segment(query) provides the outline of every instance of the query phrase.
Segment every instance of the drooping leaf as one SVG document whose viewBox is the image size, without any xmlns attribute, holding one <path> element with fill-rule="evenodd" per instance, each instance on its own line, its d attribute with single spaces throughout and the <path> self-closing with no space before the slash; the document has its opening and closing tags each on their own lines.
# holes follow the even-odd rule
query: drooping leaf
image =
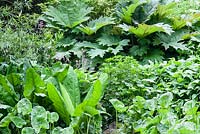
<svg viewBox="0 0 200 134">
<path fill-rule="evenodd" d="M 22 113 L 22 115 L 26 115 L 31 113 L 32 109 L 32 104 L 28 99 L 24 98 L 20 100 L 17 104 L 17 109 L 18 113 Z"/>
<path fill-rule="evenodd" d="M 125 112 L 127 110 L 127 106 L 126 108 L 125 106 L 122 102 L 117 99 L 113 99 L 109 100 L 117 112 Z"/>
<path fill-rule="evenodd" d="M 88 26 L 80 25 L 80 27 L 78 27 L 79 29 L 80 30 L 88 35 L 91 35 L 97 32 L 97 30 L 98 30 L 103 27 L 107 25 L 115 24 L 114 21 L 114 19 L 110 17 L 101 17 L 95 20 L 90 21 L 87 25 Z"/>
<path fill-rule="evenodd" d="M 23 93 L 25 97 L 30 98 L 33 92 L 42 93 L 44 93 L 45 92 L 44 87 L 45 89 L 45 84 L 43 80 L 41 78 L 35 71 L 33 68 L 29 68 L 28 70 L 27 68 L 26 75 L 24 88 L 24 92 Z"/>
<path fill-rule="evenodd" d="M 33 109 L 31 113 L 31 124 L 36 133 L 39 133 L 41 129 L 49 129 L 49 125 L 47 119 L 47 113 L 45 109 L 43 109 L 45 108 L 40 106 L 37 106 L 33 107 Z"/>
</svg>

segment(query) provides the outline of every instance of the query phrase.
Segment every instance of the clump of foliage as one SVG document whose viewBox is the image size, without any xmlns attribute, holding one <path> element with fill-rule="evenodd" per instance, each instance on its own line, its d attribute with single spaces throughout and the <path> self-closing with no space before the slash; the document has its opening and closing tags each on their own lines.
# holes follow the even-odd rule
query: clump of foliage
<svg viewBox="0 0 200 134">
<path fill-rule="evenodd" d="M 103 100 L 103 104 L 107 107 L 107 112 L 115 114 L 115 112 L 108 102 L 110 99 L 113 104 L 115 108 L 119 113 L 118 118 L 119 123 L 117 127 L 123 133 L 130 133 L 135 132 L 147 134 L 150 133 L 172 133 L 177 132 L 181 133 L 184 131 L 192 133 L 198 132 L 199 128 L 199 121 L 197 117 L 199 116 L 199 104 L 197 103 L 199 100 L 198 94 L 200 88 L 199 81 L 200 62 L 198 57 L 192 57 L 186 60 L 177 60 L 171 59 L 170 61 L 159 64 L 140 65 L 133 59 L 129 57 L 123 57 L 119 56 L 107 60 L 105 64 L 103 64 L 102 71 L 109 74 L 110 83 L 107 87 L 105 95 Z M 112 99 L 119 99 L 122 103 L 114 103 Z M 118 108 L 116 107 L 123 107 L 124 108 Z"/>
<path fill-rule="evenodd" d="M 147 63 L 149 60 L 159 62 L 173 56 L 189 57 L 188 53 L 194 51 L 186 44 L 200 33 L 195 32 L 199 24 L 200 16 L 199 18 L 198 8 L 194 4 L 184 5 L 185 2 L 165 1 L 143 1 L 139 0 L 135 1 L 131 0 L 123 1 L 87 1 L 79 0 L 73 1 L 65 0 L 57 3 L 54 7 L 50 6 L 44 13 L 43 20 L 47 21 L 47 26 L 59 32 L 60 34 L 57 44 L 57 53 L 54 58 L 75 64 L 79 67 L 87 68 L 92 65 L 96 66 L 98 63 L 102 64 L 103 59 L 111 57 L 115 55 L 127 55 L 132 56 L 143 63 Z M 97 12 L 105 7 L 109 8 L 109 11 L 101 14 Z M 191 11 L 185 12 L 184 8 L 191 8 Z M 98 6 L 100 2 L 103 6 Z M 105 5 L 106 2 L 109 5 Z M 112 5 L 110 8 L 109 4 Z M 97 13 L 96 15 L 92 13 Z"/>
<path fill-rule="evenodd" d="M 20 73 L 14 70 L 10 73 L 6 75 L 0 75 L 0 95 L 1 93 L 0 102 L 1 106 L 0 111 L 1 111 L 0 128 L 1 133 L 2 131 L 12 132 L 17 129 L 18 133 L 60 133 L 61 131 L 66 132 L 71 134 L 76 133 L 101 133 L 101 116 L 100 116 L 102 107 L 96 105 L 99 105 L 99 102 L 103 95 L 104 89 L 106 85 L 107 81 L 107 75 L 103 74 L 95 76 L 91 81 L 87 81 L 91 78 L 86 78 L 86 74 L 80 70 L 75 71 L 71 66 L 65 65 L 56 64 L 51 68 L 45 68 L 40 66 L 33 68 L 29 68 L 25 69 L 25 72 Z M 55 128 L 53 124 L 58 121 L 58 114 L 60 118 L 59 123 L 55 123 Z M 42 75 L 40 75 L 34 70 L 37 70 Z M 56 111 L 57 113 L 53 112 L 52 113 L 47 111 Z M 60 123 L 64 126 L 58 124 Z M 79 88 L 83 87 L 83 89 Z"/>
</svg>

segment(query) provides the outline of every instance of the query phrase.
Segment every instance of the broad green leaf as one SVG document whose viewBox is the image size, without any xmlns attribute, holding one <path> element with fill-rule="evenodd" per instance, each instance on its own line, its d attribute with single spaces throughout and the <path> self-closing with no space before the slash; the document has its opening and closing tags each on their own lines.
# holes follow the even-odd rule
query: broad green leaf
<svg viewBox="0 0 200 134">
<path fill-rule="evenodd" d="M 120 17 L 121 17 L 122 21 L 123 21 L 129 24 L 132 24 L 132 16 L 136 8 L 140 5 L 146 2 L 140 2 L 138 1 L 134 3 L 129 5 L 130 6 L 128 6 L 124 8 L 123 7 L 121 12 L 117 12 Z"/>
<path fill-rule="evenodd" d="M 107 51 L 107 50 L 100 49 L 96 48 L 98 49 L 92 49 L 87 52 L 88 54 L 92 59 L 98 56 L 102 58 L 103 58 L 105 54 Z"/>
<path fill-rule="evenodd" d="M 72 127 L 68 127 L 63 129 L 64 128 L 58 127 L 57 127 L 53 129 L 52 134 L 74 134 L 74 131 Z"/>
<path fill-rule="evenodd" d="M 25 97 L 30 98 L 33 92 L 43 93 L 44 92 L 45 84 L 43 80 L 41 78 L 35 71 L 33 68 L 29 68 L 28 70 L 27 68 L 26 75 L 24 88 L 24 92 L 23 93 Z"/>
<path fill-rule="evenodd" d="M 185 44 L 184 44 L 181 42 L 179 41 L 181 41 L 184 34 L 185 34 L 187 33 L 183 31 L 180 31 L 172 33 L 172 35 L 168 36 L 170 35 L 161 34 L 161 32 L 158 36 L 158 38 L 156 38 L 153 44 L 156 45 L 160 45 L 161 43 L 161 47 L 162 45 L 165 49 L 166 50 L 170 48 L 171 47 L 175 49 L 176 50 L 180 49 L 181 50 L 188 50 L 188 49 Z"/>
<path fill-rule="evenodd" d="M 14 123 L 17 128 L 22 128 L 25 124 L 26 126 L 26 121 L 23 119 L 17 116 L 13 116 L 10 118 L 13 123 Z"/>
<path fill-rule="evenodd" d="M 97 32 L 97 30 L 98 30 L 103 27 L 107 25 L 114 24 L 115 24 L 114 21 L 114 19 L 110 17 L 101 17 L 99 18 L 91 21 L 86 25 L 88 26 L 80 25 L 81 26 L 77 28 L 88 35 L 91 35 Z"/>
<path fill-rule="evenodd" d="M 11 108 L 11 106 L 2 104 L 0 104 L 0 110 L 3 109 L 7 109 Z"/>
<path fill-rule="evenodd" d="M 0 127 L 8 127 L 11 121 L 11 117 L 15 116 L 14 115 L 13 113 L 8 113 L 8 115 L 3 118 L 0 122 Z"/>
<path fill-rule="evenodd" d="M 49 83 L 48 82 L 47 87 L 48 95 L 50 99 L 53 103 L 54 106 L 56 110 L 64 121 L 67 123 L 69 123 L 69 114 L 67 110 L 67 106 L 66 108 L 63 98 L 60 93 L 53 84 Z"/>
<path fill-rule="evenodd" d="M 73 116 L 80 116 L 85 110 L 89 112 L 91 112 L 91 114 L 97 114 L 97 112 L 94 108 L 99 102 L 103 94 L 103 88 L 105 88 L 108 76 L 106 75 L 108 74 L 102 74 L 99 79 L 95 81 L 93 85 L 88 92 L 85 98 L 82 103 L 79 104 L 75 109 Z M 92 108 L 90 107 L 94 107 Z M 89 108 L 86 108 L 87 107 Z"/>
<path fill-rule="evenodd" d="M 66 107 L 69 114 L 72 115 L 74 112 L 74 106 L 71 99 L 69 94 L 66 88 L 60 83 L 60 85 L 61 95 L 62 95 L 65 106 Z"/>
<path fill-rule="evenodd" d="M 126 111 L 127 110 L 127 106 L 126 108 L 125 106 L 122 102 L 117 99 L 113 99 L 109 100 L 115 109 L 116 111 L 121 113 Z"/>
<path fill-rule="evenodd" d="M 24 98 L 20 100 L 17 104 L 17 109 L 18 113 L 22 113 L 22 115 L 26 115 L 31 113 L 32 109 L 32 104 L 28 99 Z"/>
<path fill-rule="evenodd" d="M 77 1 L 61 1 L 59 5 L 54 7 L 52 6 L 50 6 L 46 12 L 44 12 L 46 18 L 44 19 L 52 25 L 56 27 L 57 24 L 60 27 L 69 28 L 73 28 L 81 23 L 86 21 L 90 18 L 86 16 L 91 12 L 92 8 L 89 8 L 87 5 L 80 1 L 77 4 Z"/>
<path fill-rule="evenodd" d="M 24 127 L 21 132 L 21 134 L 35 134 L 34 131 L 34 129 L 30 127 Z"/>
<path fill-rule="evenodd" d="M 99 111 L 93 107 L 89 106 L 85 106 L 84 109 L 85 112 L 88 113 L 93 116 L 96 115 L 100 114 L 99 113 Z"/>
<path fill-rule="evenodd" d="M 162 5 L 160 5 L 162 4 L 158 5 L 156 12 L 154 14 L 158 15 L 160 19 L 167 17 L 169 17 L 171 14 L 172 13 L 174 12 L 174 9 L 177 3 L 175 2 L 171 2 L 171 3 L 164 5 L 166 4 Z"/>
<path fill-rule="evenodd" d="M 76 107 L 80 102 L 80 92 L 78 83 L 78 79 L 76 74 L 71 66 L 70 66 L 68 70 L 67 75 L 65 78 L 62 83 L 63 85 L 66 89 L 69 94 L 69 95 L 74 107 Z"/>
<path fill-rule="evenodd" d="M 59 115 L 55 112 L 50 112 L 52 113 L 48 112 L 47 111 L 47 116 L 48 122 L 53 123 L 58 121 L 59 117 Z"/>
<path fill-rule="evenodd" d="M 120 27 L 125 31 L 129 31 L 129 32 L 134 34 L 140 38 L 143 38 L 153 33 L 158 32 L 164 32 L 170 35 L 173 31 L 170 25 L 161 23 L 156 23 L 158 24 L 151 25 L 143 24 L 139 24 L 138 27 L 128 26 L 124 24 L 123 25 L 119 25 L 119 27 Z"/>
<path fill-rule="evenodd" d="M 13 106 L 16 104 L 16 100 L 17 102 L 19 98 L 14 90 L 13 86 L 12 86 L 6 78 L 6 77 L 0 74 L 0 100 L 1 104 L 3 102 L 6 104 Z"/>
<path fill-rule="evenodd" d="M 62 82 L 65 78 L 67 75 L 68 70 L 69 66 L 67 66 L 63 68 L 56 71 L 53 76 L 56 77 L 58 82 Z"/>
<path fill-rule="evenodd" d="M 188 101 L 184 104 L 183 109 L 183 113 L 186 114 L 195 115 L 198 109 L 197 105 L 196 107 L 195 104 L 196 106 L 196 101 L 192 100 Z"/>
<path fill-rule="evenodd" d="M 163 108 L 168 108 L 172 102 L 173 98 L 173 94 L 170 92 L 166 92 L 168 93 L 163 94 L 159 97 L 158 102 L 161 106 Z"/>
<path fill-rule="evenodd" d="M 16 73 L 12 73 L 12 74 L 7 75 L 7 78 L 10 83 L 14 86 L 20 85 L 21 83 L 21 75 Z"/>
<path fill-rule="evenodd" d="M 31 113 L 31 124 L 36 133 L 39 133 L 41 129 L 49 129 L 49 125 L 47 119 L 47 113 L 45 109 L 43 109 L 45 108 L 40 106 L 37 106 L 33 107 L 33 109 Z"/>
<path fill-rule="evenodd" d="M 92 89 L 91 87 L 87 94 L 84 100 L 85 101 L 87 101 L 87 105 L 89 106 L 93 106 L 93 107 L 97 105 L 101 98 L 103 93 L 102 85 L 100 80 L 96 80 L 94 83 Z"/>
</svg>

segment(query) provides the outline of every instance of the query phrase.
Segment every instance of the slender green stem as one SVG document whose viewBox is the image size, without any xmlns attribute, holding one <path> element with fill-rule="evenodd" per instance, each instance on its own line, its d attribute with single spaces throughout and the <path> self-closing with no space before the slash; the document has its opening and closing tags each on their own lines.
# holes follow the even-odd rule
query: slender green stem
<svg viewBox="0 0 200 134">
<path fill-rule="evenodd" d="M 87 128 L 87 134 L 89 134 L 89 127 L 91 119 L 91 118 L 90 116 L 88 121 Z"/>
</svg>

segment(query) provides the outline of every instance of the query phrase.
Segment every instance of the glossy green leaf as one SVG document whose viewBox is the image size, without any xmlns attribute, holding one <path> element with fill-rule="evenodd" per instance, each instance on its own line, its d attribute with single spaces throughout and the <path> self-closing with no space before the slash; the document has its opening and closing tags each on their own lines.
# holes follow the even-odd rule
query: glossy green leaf
<svg viewBox="0 0 200 134">
<path fill-rule="evenodd" d="M 117 112 L 125 112 L 127 110 L 127 106 L 126 108 L 125 106 L 122 102 L 117 99 L 113 99 L 109 100 Z"/>
<path fill-rule="evenodd" d="M 47 113 L 45 109 L 43 107 L 39 106 L 35 106 L 34 108 L 33 106 L 33 109 L 31 113 L 31 124 L 36 133 L 39 133 L 41 129 L 49 129 L 49 125 L 47 119 Z"/>
<path fill-rule="evenodd" d="M 74 112 L 74 106 L 71 99 L 69 94 L 66 88 L 60 83 L 60 85 L 61 95 L 62 95 L 65 106 L 66 107 L 69 114 L 72 115 Z"/>
<path fill-rule="evenodd" d="M 59 117 L 59 115 L 55 112 L 50 112 L 52 113 L 48 112 L 47 111 L 47 116 L 48 122 L 53 123 L 58 121 Z"/>
<path fill-rule="evenodd" d="M 3 118 L 0 122 L 0 127 L 8 127 L 11 121 L 11 117 L 15 116 L 14 115 L 13 113 L 8 113 L 8 115 Z"/>
<path fill-rule="evenodd" d="M 24 98 L 22 99 L 17 103 L 17 107 L 18 113 L 22 113 L 22 115 L 26 115 L 31 113 L 32 109 L 32 104 L 28 99 Z"/>
<path fill-rule="evenodd" d="M 34 131 L 34 129 L 30 127 L 24 127 L 22 130 L 21 134 L 35 134 Z"/>
<path fill-rule="evenodd" d="M 13 116 L 10 118 L 13 123 L 14 123 L 17 128 L 22 128 L 25 124 L 26 126 L 26 121 L 23 119 L 17 116 Z"/>
<path fill-rule="evenodd" d="M 33 68 L 29 68 L 28 70 L 27 68 L 26 75 L 24 88 L 24 92 L 23 93 L 25 97 L 30 98 L 33 92 L 37 92 L 42 93 L 46 91 L 44 91 L 45 85 L 45 84 L 43 80 L 41 78 L 35 71 Z"/>
<path fill-rule="evenodd" d="M 80 25 L 80 27 L 78 27 L 79 29 L 80 30 L 88 35 L 91 35 L 97 32 L 97 30 L 98 30 L 103 27 L 107 25 L 114 24 L 115 24 L 113 20 L 114 20 L 113 18 L 109 17 L 101 17 L 99 18 L 91 21 L 86 25 L 88 26 Z"/>
<path fill-rule="evenodd" d="M 166 108 L 168 108 L 172 102 L 173 98 L 173 94 L 170 92 L 166 92 L 168 93 L 163 94 L 159 97 L 158 102 L 161 106 L 161 107 Z"/>
<path fill-rule="evenodd" d="M 64 100 L 60 93 L 53 84 L 49 83 L 48 82 L 47 87 L 48 95 L 50 99 L 53 103 L 54 106 L 56 110 L 66 123 L 69 123 L 69 114 L 67 110 L 67 107 L 65 105 Z"/>
<path fill-rule="evenodd" d="M 14 86 L 20 85 L 21 83 L 21 75 L 16 73 L 12 73 L 12 74 L 7 75 L 7 78 L 10 83 Z"/>
<path fill-rule="evenodd" d="M 16 104 L 16 100 L 17 102 L 19 98 L 14 90 L 13 86 L 12 86 L 6 78 L 6 77 L 0 74 L 0 102 L 4 102 L 6 104 L 13 106 Z"/>
<path fill-rule="evenodd" d="M 127 31 L 134 34 L 140 38 L 143 38 L 153 33 L 158 32 L 164 32 L 170 35 L 173 31 L 170 25 L 161 23 L 156 23 L 158 24 L 151 25 L 143 24 L 139 24 L 138 27 L 128 26 L 124 24 L 123 25 L 119 25 L 119 27 L 120 27 L 125 31 Z"/>
<path fill-rule="evenodd" d="M 86 21 L 90 18 L 86 16 L 91 12 L 92 8 L 90 8 L 85 4 L 84 3 L 79 1 L 77 4 L 77 1 L 62 1 L 57 5 L 59 6 L 50 6 L 46 12 L 43 13 L 47 16 L 46 17 L 45 20 L 49 22 L 50 24 L 55 26 L 55 28 L 57 24 L 58 25 L 61 27 L 68 28 L 73 28 L 78 25 L 85 21 Z"/>
<path fill-rule="evenodd" d="M 77 76 L 72 67 L 69 67 L 66 78 L 64 79 L 62 83 L 63 85 L 66 89 L 69 94 L 71 100 L 75 108 L 80 102 L 80 92 L 78 83 L 78 79 Z"/>
</svg>

